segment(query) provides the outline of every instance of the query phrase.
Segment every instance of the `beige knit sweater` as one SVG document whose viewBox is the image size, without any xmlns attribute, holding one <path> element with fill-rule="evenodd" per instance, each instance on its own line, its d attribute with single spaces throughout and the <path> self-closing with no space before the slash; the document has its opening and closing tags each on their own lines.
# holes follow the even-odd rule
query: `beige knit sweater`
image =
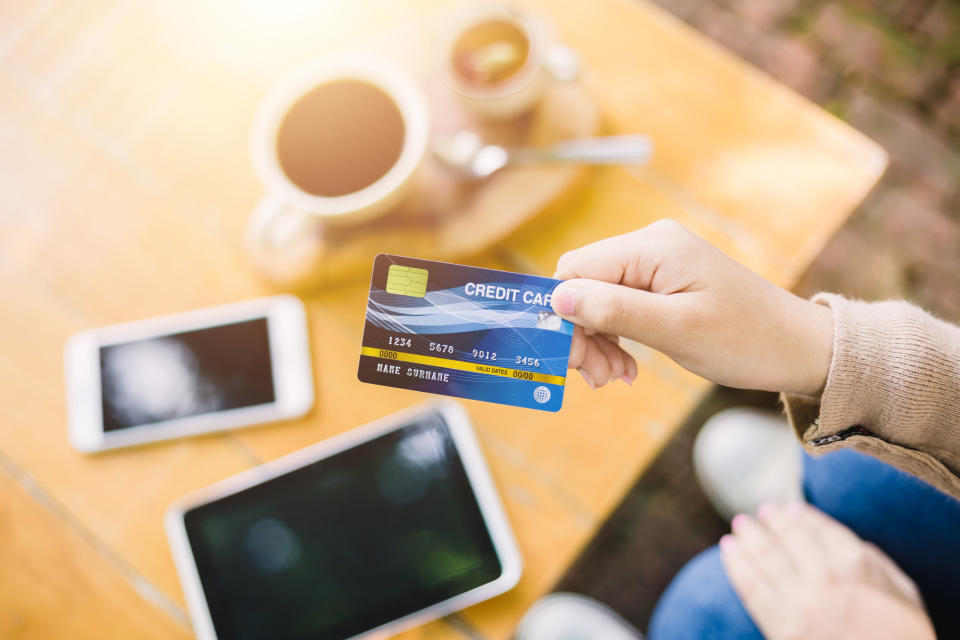
<svg viewBox="0 0 960 640">
<path fill-rule="evenodd" d="M 960 499 L 960 328 L 942 321 L 905 302 L 868 303 L 848 300 L 834 294 L 819 294 L 812 300 L 832 308 L 834 319 L 834 350 L 826 385 L 820 397 L 786 394 L 782 397 L 790 423 L 806 449 L 814 455 L 847 446 L 872 455 L 921 478 L 941 490 Z"/>
</svg>

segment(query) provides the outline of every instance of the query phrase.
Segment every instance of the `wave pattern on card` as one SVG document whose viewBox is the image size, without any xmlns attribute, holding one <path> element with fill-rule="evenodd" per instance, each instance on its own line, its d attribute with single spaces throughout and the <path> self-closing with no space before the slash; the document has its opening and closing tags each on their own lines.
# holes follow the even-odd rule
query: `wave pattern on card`
<svg viewBox="0 0 960 640">
<path fill-rule="evenodd" d="M 364 382 L 458 397 L 551 411 L 561 409 L 573 325 L 554 314 L 549 303 L 559 280 L 544 277 L 382 254 L 374 262 L 357 378 Z"/>
</svg>

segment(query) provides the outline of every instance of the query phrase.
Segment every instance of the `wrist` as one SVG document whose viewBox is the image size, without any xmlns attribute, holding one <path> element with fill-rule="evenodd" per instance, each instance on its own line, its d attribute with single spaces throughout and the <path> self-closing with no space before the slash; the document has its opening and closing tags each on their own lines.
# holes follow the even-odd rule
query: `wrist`
<svg viewBox="0 0 960 640">
<path fill-rule="evenodd" d="M 834 323 L 832 310 L 827 306 L 803 300 L 805 310 L 804 321 L 801 327 L 803 350 L 802 367 L 800 367 L 802 374 L 797 381 L 797 389 L 793 392 L 811 396 L 819 396 L 824 389 L 829 372 L 833 354 Z"/>
</svg>

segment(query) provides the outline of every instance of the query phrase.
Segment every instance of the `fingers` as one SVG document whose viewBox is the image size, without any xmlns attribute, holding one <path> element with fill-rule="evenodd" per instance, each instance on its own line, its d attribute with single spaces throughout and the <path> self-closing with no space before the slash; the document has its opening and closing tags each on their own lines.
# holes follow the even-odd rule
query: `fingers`
<svg viewBox="0 0 960 640">
<path fill-rule="evenodd" d="M 805 637 L 796 626 L 793 614 L 803 610 L 801 603 L 804 586 L 796 566 L 784 548 L 780 539 L 765 523 L 746 515 L 736 515 L 731 524 L 732 534 L 724 536 L 720 540 L 721 559 L 730 582 L 748 613 L 766 637 Z M 763 517 L 770 517 L 768 507 Z"/>
<path fill-rule="evenodd" d="M 594 336 L 593 341 L 607 360 L 610 370 L 610 374 L 607 381 L 612 382 L 623 377 L 627 373 L 626 360 L 629 356 L 621 349 L 602 336 Z"/>
<path fill-rule="evenodd" d="M 862 541 L 853 531 L 838 521 L 812 506 L 802 502 L 790 504 L 790 509 L 794 514 L 799 524 L 820 536 L 823 541 L 831 546 L 840 546 L 859 545 Z"/>
<path fill-rule="evenodd" d="M 807 519 L 800 517 L 804 509 L 811 508 L 801 503 L 792 503 L 781 507 L 770 505 L 763 505 L 758 511 L 758 517 L 774 536 L 778 538 L 783 549 L 800 573 L 822 576 L 825 572 L 825 554 L 819 538 L 809 527 Z"/>
<path fill-rule="evenodd" d="M 875 584 L 886 584 L 889 590 L 898 594 L 907 602 L 920 605 L 920 598 L 915 585 L 890 558 L 872 544 L 863 541 L 847 527 L 806 503 L 792 503 L 784 506 L 763 505 L 758 512 L 758 517 L 772 538 L 783 551 L 798 574 L 804 574 L 808 579 L 823 580 L 830 574 L 868 581 Z M 751 535 L 752 529 L 747 527 L 744 534 Z M 783 570 L 776 567 L 771 565 L 774 570 Z"/>
<path fill-rule="evenodd" d="M 741 514 L 734 517 L 731 524 L 733 533 L 739 547 L 745 556 L 752 560 L 757 566 L 757 570 L 768 577 L 767 582 L 781 595 L 779 587 L 784 583 L 784 578 L 797 574 L 796 567 L 780 543 L 779 539 L 762 523 L 748 515 Z"/>
<path fill-rule="evenodd" d="M 893 560 L 877 547 L 871 543 L 865 543 L 867 553 L 871 556 L 873 561 L 883 573 L 890 585 L 899 596 L 909 604 L 918 607 L 923 607 L 922 597 L 916 584 Z"/>
<path fill-rule="evenodd" d="M 584 357 L 582 363 L 578 369 L 582 376 L 591 388 L 596 389 L 606 383 L 609 379 L 611 369 L 606 357 L 597 345 L 594 339 L 590 338 L 586 340 Z"/>
<path fill-rule="evenodd" d="M 749 554 L 732 535 L 724 535 L 720 541 L 721 561 L 731 585 L 753 620 L 762 627 L 762 622 L 768 614 L 766 612 L 775 611 L 780 604 L 768 577 Z"/>
<path fill-rule="evenodd" d="M 575 326 L 571 346 L 571 352 L 568 361 L 568 368 L 577 369 L 592 388 L 597 388 L 618 378 L 630 385 L 639 372 L 635 359 L 613 341 L 617 338 L 602 335 L 586 336 L 582 327 Z"/>
<path fill-rule="evenodd" d="M 624 378 L 622 378 L 627 384 L 632 385 L 638 374 L 638 365 L 632 354 L 624 350 L 625 361 L 627 370 Z"/>
<path fill-rule="evenodd" d="M 568 368 L 573 369 L 579 369 L 584 361 L 588 339 L 582 326 L 575 326 L 571 342 L 571 348 L 570 355 L 568 359 Z"/>
<path fill-rule="evenodd" d="M 672 253 L 680 245 L 688 244 L 698 239 L 683 226 L 673 220 L 660 220 L 636 231 L 602 240 L 564 254 L 559 260 L 554 277 L 560 279 L 586 278 L 651 290 L 652 281 L 664 256 Z"/>
<path fill-rule="evenodd" d="M 637 237 L 635 233 L 607 238 L 568 252 L 560 257 L 553 277 L 557 279 L 588 278 L 614 283 L 621 283 L 634 255 L 638 251 L 637 242 L 630 242 Z"/>
<path fill-rule="evenodd" d="M 807 503 L 797 502 L 782 506 L 764 505 L 759 512 L 760 519 L 786 552 L 794 566 L 805 573 L 815 572 L 823 575 L 863 555 L 863 543 L 851 530 Z"/>
<path fill-rule="evenodd" d="M 796 526 L 803 529 L 807 536 L 817 540 L 822 556 L 831 568 L 831 573 L 842 576 L 862 578 L 866 577 L 874 567 L 867 557 L 864 542 L 847 527 L 814 507 L 804 504 L 797 504 L 795 518 Z"/>
<path fill-rule="evenodd" d="M 807 504 L 797 503 L 780 507 L 768 504 L 758 509 L 758 519 L 743 515 L 736 516 L 732 523 L 733 534 L 722 537 L 719 545 L 725 571 L 748 613 L 766 637 L 832 637 L 840 628 L 857 637 L 932 637 L 932 631 L 915 585 L 890 559 L 874 546 L 861 540 L 845 526 Z"/>
<path fill-rule="evenodd" d="M 595 280 L 576 279 L 563 282 L 553 291 L 552 304 L 554 311 L 562 317 L 582 327 L 589 333 L 601 333 L 627 337 L 654 347 L 662 341 L 660 337 L 671 330 L 672 320 L 669 313 L 669 296 L 649 292 Z"/>
<path fill-rule="evenodd" d="M 822 558 L 824 562 L 812 563 L 813 566 L 823 565 L 829 567 L 832 573 L 842 577 L 864 580 L 875 585 L 883 585 L 885 590 L 913 606 L 923 608 L 922 598 L 915 583 L 896 564 L 893 560 L 874 545 L 864 541 L 846 526 L 810 505 L 799 503 L 790 505 L 786 509 L 792 530 L 796 539 L 810 541 L 810 545 L 819 550 L 817 557 Z"/>
<path fill-rule="evenodd" d="M 671 295 L 691 288 L 690 269 L 680 268 L 669 270 L 665 268 L 668 261 L 686 265 L 694 249 L 702 253 L 707 244 L 674 221 L 661 220 L 634 232 L 602 240 L 565 254 L 560 258 L 554 277 L 566 280 L 553 291 L 552 307 L 557 314 L 583 328 L 583 337 L 603 336 L 616 345 L 620 336 L 631 338 L 661 351 L 675 343 L 683 318 L 690 316 Z M 635 376 L 635 364 L 627 354 L 612 350 L 601 344 L 597 348 L 607 354 L 611 371 L 626 380 Z M 575 335 L 575 347 L 580 348 L 581 340 Z M 588 350 L 584 347 L 583 358 L 587 357 Z"/>
</svg>

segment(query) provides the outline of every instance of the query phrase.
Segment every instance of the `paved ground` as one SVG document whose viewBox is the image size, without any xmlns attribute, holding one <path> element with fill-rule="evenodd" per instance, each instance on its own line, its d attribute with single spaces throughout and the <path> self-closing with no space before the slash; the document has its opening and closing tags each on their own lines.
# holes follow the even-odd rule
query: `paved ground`
<svg viewBox="0 0 960 640">
<path fill-rule="evenodd" d="M 734 52 L 834 113 L 882 144 L 891 155 L 890 169 L 870 199 L 852 216 L 801 283 L 800 292 L 808 294 L 824 288 L 864 298 L 904 297 L 955 321 L 960 321 L 960 70 L 960 4 L 949 0 L 846 0 L 838 3 L 819 0 L 657 0 L 661 5 Z"/>
<path fill-rule="evenodd" d="M 797 291 L 804 296 L 825 289 L 864 299 L 906 298 L 954 322 L 960 322 L 960 17 L 960 4 L 943 0 L 658 0 L 659 4 L 710 37 L 844 119 L 886 147 L 891 157 L 890 169 L 870 198 L 858 209 L 803 278 Z M 700 407 L 639 482 L 558 588 L 590 594 L 606 602 L 643 629 L 654 603 L 667 582 L 689 557 L 717 540 L 726 528 L 699 492 L 690 465 L 690 446 L 700 423 L 722 407 L 745 403 L 773 407 L 777 400 L 770 394 L 749 394 L 721 388 Z"/>
</svg>

